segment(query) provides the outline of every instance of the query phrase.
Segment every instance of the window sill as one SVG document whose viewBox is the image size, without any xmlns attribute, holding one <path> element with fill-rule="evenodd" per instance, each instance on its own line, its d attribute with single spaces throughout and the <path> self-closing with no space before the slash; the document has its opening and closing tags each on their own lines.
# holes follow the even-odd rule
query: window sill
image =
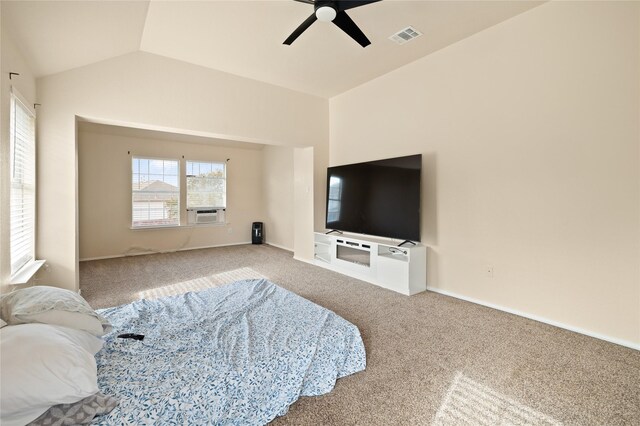
<svg viewBox="0 0 640 426">
<path fill-rule="evenodd" d="M 130 227 L 129 229 L 134 231 L 145 230 L 173 229 L 180 228 L 208 227 L 219 227 L 226 226 L 228 223 L 200 223 L 202 224 L 197 224 L 175 225 L 156 226 L 134 227 Z"/>
<path fill-rule="evenodd" d="M 149 230 L 166 229 L 179 228 L 182 226 L 178 225 L 156 225 L 154 226 L 130 226 L 129 229 L 132 230 Z"/>
<path fill-rule="evenodd" d="M 32 260 L 26 264 L 13 275 L 11 277 L 8 284 L 11 285 L 19 285 L 26 284 L 46 262 L 46 260 Z"/>
</svg>

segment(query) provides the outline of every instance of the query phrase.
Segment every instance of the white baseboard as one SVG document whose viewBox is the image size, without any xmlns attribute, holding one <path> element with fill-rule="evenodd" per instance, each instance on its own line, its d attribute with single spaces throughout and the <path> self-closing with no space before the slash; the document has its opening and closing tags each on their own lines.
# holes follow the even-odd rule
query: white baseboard
<svg viewBox="0 0 640 426">
<path fill-rule="evenodd" d="M 317 266 L 313 260 L 301 258 L 294 255 L 293 259 L 299 261 L 310 264 L 316 266 Z"/>
<path fill-rule="evenodd" d="M 270 242 L 266 241 L 265 244 L 281 249 L 291 252 L 295 251 L 294 250 L 288 247 L 287 247 L 277 244 Z"/>
<path fill-rule="evenodd" d="M 87 261 L 99 260 L 119 258 L 125 257 L 145 255 L 153 254 L 170 253 L 181 251 L 187 251 L 192 250 L 231 246 L 252 244 L 250 240 L 246 242 L 242 242 L 227 244 L 212 245 L 193 247 L 183 248 L 174 250 L 154 251 L 147 251 L 128 254 L 122 254 L 106 256 L 95 257 L 87 258 L 83 258 L 79 259 L 80 262 Z"/>
<path fill-rule="evenodd" d="M 427 286 L 427 290 L 437 293 L 466 301 L 519 316 L 536 321 L 588 336 L 616 344 L 640 351 L 640 343 L 636 343 L 593 332 L 577 327 L 562 323 L 542 317 L 517 310 L 497 305 L 461 295 L 451 292 Z"/>
</svg>

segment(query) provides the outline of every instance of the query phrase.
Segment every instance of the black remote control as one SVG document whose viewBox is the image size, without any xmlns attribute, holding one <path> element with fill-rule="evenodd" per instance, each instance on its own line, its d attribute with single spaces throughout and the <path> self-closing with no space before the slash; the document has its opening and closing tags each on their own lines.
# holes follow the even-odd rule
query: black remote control
<svg viewBox="0 0 640 426">
<path fill-rule="evenodd" d="M 141 341 L 143 340 L 145 336 L 140 334 L 128 333 L 124 333 L 126 334 L 121 334 L 117 336 L 118 338 L 133 339 Z"/>
</svg>

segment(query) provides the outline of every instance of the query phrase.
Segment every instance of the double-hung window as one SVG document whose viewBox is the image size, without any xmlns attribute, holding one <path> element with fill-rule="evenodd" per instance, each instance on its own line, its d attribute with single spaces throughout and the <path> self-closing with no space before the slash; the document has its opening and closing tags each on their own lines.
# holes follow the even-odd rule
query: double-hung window
<svg viewBox="0 0 640 426">
<path fill-rule="evenodd" d="M 17 94 L 12 91 L 10 105 L 10 253 L 11 273 L 12 277 L 23 267 L 34 260 L 35 248 L 35 193 L 36 189 L 35 172 L 35 115 L 25 102 L 21 101 Z"/>
<path fill-rule="evenodd" d="M 186 161 L 186 168 L 187 202 L 187 209 L 222 209 L 226 208 L 226 170 L 225 163 Z"/>
<path fill-rule="evenodd" d="M 133 157 L 132 162 L 132 227 L 137 228 L 145 227 L 180 226 L 180 194 L 179 161 L 175 160 Z"/>
</svg>

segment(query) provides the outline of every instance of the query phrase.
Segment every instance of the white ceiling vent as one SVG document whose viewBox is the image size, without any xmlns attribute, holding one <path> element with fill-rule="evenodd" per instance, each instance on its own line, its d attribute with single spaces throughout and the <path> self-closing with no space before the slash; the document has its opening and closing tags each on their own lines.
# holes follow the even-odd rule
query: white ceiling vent
<svg viewBox="0 0 640 426">
<path fill-rule="evenodd" d="M 422 35 L 422 33 L 410 26 L 406 28 L 389 37 L 389 39 L 399 44 L 403 44 L 413 39 Z"/>
</svg>

